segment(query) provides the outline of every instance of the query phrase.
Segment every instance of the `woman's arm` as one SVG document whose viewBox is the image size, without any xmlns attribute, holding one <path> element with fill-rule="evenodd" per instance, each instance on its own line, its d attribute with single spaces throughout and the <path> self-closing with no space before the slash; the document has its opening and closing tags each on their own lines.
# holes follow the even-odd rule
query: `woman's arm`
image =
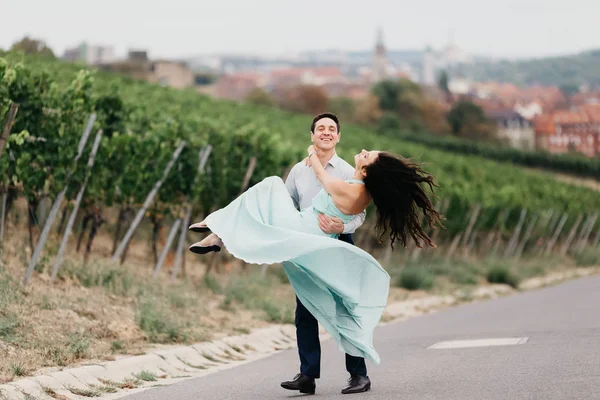
<svg viewBox="0 0 600 400">
<path fill-rule="evenodd" d="M 314 171 L 316 176 L 322 184 L 324 189 L 333 197 L 338 208 L 349 208 L 350 206 L 348 202 L 352 201 L 349 191 L 350 187 L 350 184 L 341 179 L 335 177 L 328 173 L 323 166 L 318 158 L 315 148 L 311 145 L 308 149 L 309 157 L 308 155 L 308 160 Z"/>
</svg>

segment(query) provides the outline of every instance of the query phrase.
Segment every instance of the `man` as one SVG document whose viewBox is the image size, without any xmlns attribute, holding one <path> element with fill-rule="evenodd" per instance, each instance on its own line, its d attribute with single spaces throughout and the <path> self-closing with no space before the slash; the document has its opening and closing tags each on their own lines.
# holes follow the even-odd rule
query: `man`
<svg viewBox="0 0 600 400">
<path fill-rule="evenodd" d="M 282 382 L 281 386 L 287 389 L 314 394 L 316 386 L 315 382 L 320 376 L 320 365 L 321 351 L 319 337 L 318 321 L 313 316 L 296 297 L 297 305 L 295 319 L 298 349 L 301 364 L 300 371 L 293 380 Z M 321 163 L 330 174 L 341 179 L 351 179 L 354 173 L 354 168 L 336 154 L 336 146 L 341 138 L 340 125 L 337 117 L 330 113 L 324 113 L 316 116 L 313 120 L 311 126 L 311 140 L 318 152 L 318 156 Z M 310 206 L 313 199 L 322 188 L 321 182 L 317 179 L 313 169 L 301 161 L 292 168 L 285 183 L 296 207 L 302 210 Z M 345 394 L 363 392 L 369 390 L 371 384 L 368 377 L 364 358 L 352 356 L 346 353 L 346 368 L 350 375 L 349 383 L 341 392 Z M 339 239 L 354 245 L 351 234 L 365 221 L 365 211 L 345 225 L 341 220 L 320 214 L 318 218 L 320 227 L 326 234 L 339 234 Z"/>
</svg>

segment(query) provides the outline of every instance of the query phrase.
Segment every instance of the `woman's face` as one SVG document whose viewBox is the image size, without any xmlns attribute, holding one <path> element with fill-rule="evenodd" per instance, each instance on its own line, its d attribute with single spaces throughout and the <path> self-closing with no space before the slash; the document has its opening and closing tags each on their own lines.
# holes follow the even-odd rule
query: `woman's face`
<svg viewBox="0 0 600 400">
<path fill-rule="evenodd" d="M 361 169 L 371 164 L 376 161 L 380 152 L 375 150 L 367 151 L 364 149 L 359 153 L 354 156 L 355 161 L 355 165 L 357 169 Z"/>
</svg>

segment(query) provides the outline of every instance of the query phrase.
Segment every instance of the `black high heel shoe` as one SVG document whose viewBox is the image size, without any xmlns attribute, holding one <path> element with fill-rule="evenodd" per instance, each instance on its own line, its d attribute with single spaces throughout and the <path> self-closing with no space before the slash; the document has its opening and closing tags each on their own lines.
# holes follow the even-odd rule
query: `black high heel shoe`
<svg viewBox="0 0 600 400">
<path fill-rule="evenodd" d="M 206 254 L 210 252 L 219 252 L 221 251 L 221 247 L 217 245 L 203 246 L 200 245 L 200 241 L 188 247 L 190 251 L 196 254 Z"/>
<path fill-rule="evenodd" d="M 220 238 L 213 233 L 203 240 L 195 243 L 189 247 L 190 251 L 196 254 L 205 254 L 211 252 L 220 252 L 223 244 Z"/>
<path fill-rule="evenodd" d="M 191 231 L 196 232 L 202 233 L 212 231 L 207 226 L 203 225 L 202 224 L 201 226 L 202 222 L 198 223 L 197 223 L 190 225 L 188 229 Z"/>
</svg>

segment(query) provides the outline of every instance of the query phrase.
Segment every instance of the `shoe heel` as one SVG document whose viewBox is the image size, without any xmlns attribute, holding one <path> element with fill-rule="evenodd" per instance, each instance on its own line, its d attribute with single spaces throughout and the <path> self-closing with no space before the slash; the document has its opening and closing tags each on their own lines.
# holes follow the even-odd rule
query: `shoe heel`
<svg viewBox="0 0 600 400">
<path fill-rule="evenodd" d="M 193 232 L 203 233 L 205 232 L 209 232 L 211 231 L 209 227 L 200 225 L 202 223 L 196 223 L 189 226 L 188 229 L 189 230 Z"/>
</svg>

